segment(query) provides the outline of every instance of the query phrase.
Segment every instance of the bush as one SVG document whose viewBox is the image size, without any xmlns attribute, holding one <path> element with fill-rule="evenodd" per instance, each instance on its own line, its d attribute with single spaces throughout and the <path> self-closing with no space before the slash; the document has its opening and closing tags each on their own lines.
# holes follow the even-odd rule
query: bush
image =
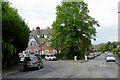
<svg viewBox="0 0 120 80">
<path fill-rule="evenodd" d="M 62 60 L 66 59 L 65 54 L 61 53 L 57 53 L 53 54 L 58 58 L 56 59 L 62 59 Z"/>
<path fill-rule="evenodd" d="M 116 53 L 118 56 L 119 58 L 120 56 L 120 50 L 119 48 L 116 52 Z"/>
<path fill-rule="evenodd" d="M 117 49 L 113 49 L 112 53 L 115 55 L 117 54 Z"/>
<path fill-rule="evenodd" d="M 19 60 L 18 54 L 16 52 L 16 48 L 11 44 L 7 43 L 3 41 L 2 44 L 2 64 L 3 66 L 1 67 L 5 68 L 10 67 L 14 65 L 18 64 Z"/>
<path fill-rule="evenodd" d="M 47 54 L 41 54 L 40 56 L 41 58 L 45 58 L 45 55 Z"/>
</svg>

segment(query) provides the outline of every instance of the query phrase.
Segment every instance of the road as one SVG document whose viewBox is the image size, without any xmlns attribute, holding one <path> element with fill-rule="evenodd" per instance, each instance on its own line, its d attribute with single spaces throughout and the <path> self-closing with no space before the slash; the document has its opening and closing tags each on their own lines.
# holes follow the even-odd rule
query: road
<svg viewBox="0 0 120 80">
<path fill-rule="evenodd" d="M 32 69 L 27 71 L 23 71 L 22 68 L 18 71 L 14 72 L 10 74 L 3 74 L 3 78 L 118 78 L 118 65 L 114 62 L 106 62 L 105 60 L 105 56 L 106 55 L 102 54 L 101 55 L 93 59 L 91 59 L 87 62 L 84 62 L 80 60 L 76 62 L 75 62 L 72 60 L 68 60 L 64 61 L 66 60 L 50 61 L 44 61 L 44 68 L 39 70 Z"/>
</svg>

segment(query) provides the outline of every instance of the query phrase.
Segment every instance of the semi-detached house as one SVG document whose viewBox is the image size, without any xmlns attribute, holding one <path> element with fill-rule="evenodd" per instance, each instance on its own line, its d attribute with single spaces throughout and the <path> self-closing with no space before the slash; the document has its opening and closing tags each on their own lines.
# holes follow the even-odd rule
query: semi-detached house
<svg viewBox="0 0 120 80">
<path fill-rule="evenodd" d="M 40 27 L 36 27 L 36 30 L 33 29 L 30 34 L 28 45 L 28 46 L 25 51 L 25 53 L 31 54 L 32 53 L 41 55 L 39 54 L 55 54 L 57 51 L 55 49 L 51 49 L 49 43 L 50 42 L 46 42 L 45 44 L 44 39 L 45 38 L 48 36 L 46 35 L 50 33 L 47 31 L 51 28 L 48 27 L 47 29 L 40 29 Z"/>
</svg>

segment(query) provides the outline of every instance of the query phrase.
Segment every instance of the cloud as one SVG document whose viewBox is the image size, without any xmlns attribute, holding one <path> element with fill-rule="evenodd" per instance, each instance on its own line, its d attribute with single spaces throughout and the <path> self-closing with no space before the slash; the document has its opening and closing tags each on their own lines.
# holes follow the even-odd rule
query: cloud
<svg viewBox="0 0 120 80">
<path fill-rule="evenodd" d="M 92 41 L 92 44 L 94 44 L 106 42 L 110 40 L 111 41 L 118 40 L 117 29 L 118 23 L 118 1 L 120 0 L 84 0 L 87 4 L 88 2 L 88 8 L 90 11 L 89 15 L 96 19 L 99 23 L 101 27 L 99 28 L 97 28 L 97 41 Z M 55 21 L 56 16 L 55 12 L 56 14 L 56 6 L 61 4 L 61 1 L 63 0 L 28 0 L 30 1 L 26 0 L 10 0 L 11 3 L 13 3 L 12 6 L 18 9 L 18 13 L 22 16 L 23 19 L 25 19 L 25 22 L 28 23 L 28 27 L 29 26 L 31 30 L 37 26 L 40 26 L 41 29 L 46 28 L 49 26 L 49 28 L 52 24 L 54 20 Z"/>
<path fill-rule="evenodd" d="M 56 10 L 56 6 L 60 4 L 61 1 L 51 0 L 50 1 L 46 0 L 28 0 L 30 1 L 26 0 L 10 0 L 10 1 L 12 4 L 12 6 L 18 9 L 18 12 L 23 19 L 25 19 L 25 22 L 28 23 L 28 27 L 29 26 L 31 30 L 37 26 L 40 26 L 42 28 L 46 28 L 47 26 L 51 26 L 53 22 L 54 21 L 55 21 L 56 14 L 55 16 Z"/>
</svg>

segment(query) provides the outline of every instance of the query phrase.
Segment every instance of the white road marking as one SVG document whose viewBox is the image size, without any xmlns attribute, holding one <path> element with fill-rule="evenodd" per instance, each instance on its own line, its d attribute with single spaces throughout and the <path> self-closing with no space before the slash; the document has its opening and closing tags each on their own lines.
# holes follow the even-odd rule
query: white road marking
<svg viewBox="0 0 120 80">
<path fill-rule="evenodd" d="M 34 73 L 38 71 L 39 70 L 35 71 L 34 71 L 23 76 L 24 77 Z"/>
<path fill-rule="evenodd" d="M 14 73 L 19 72 L 19 70 L 18 70 L 16 71 L 15 71 L 4 74 L 2 75 L 6 75 L 4 76 Z"/>
</svg>

